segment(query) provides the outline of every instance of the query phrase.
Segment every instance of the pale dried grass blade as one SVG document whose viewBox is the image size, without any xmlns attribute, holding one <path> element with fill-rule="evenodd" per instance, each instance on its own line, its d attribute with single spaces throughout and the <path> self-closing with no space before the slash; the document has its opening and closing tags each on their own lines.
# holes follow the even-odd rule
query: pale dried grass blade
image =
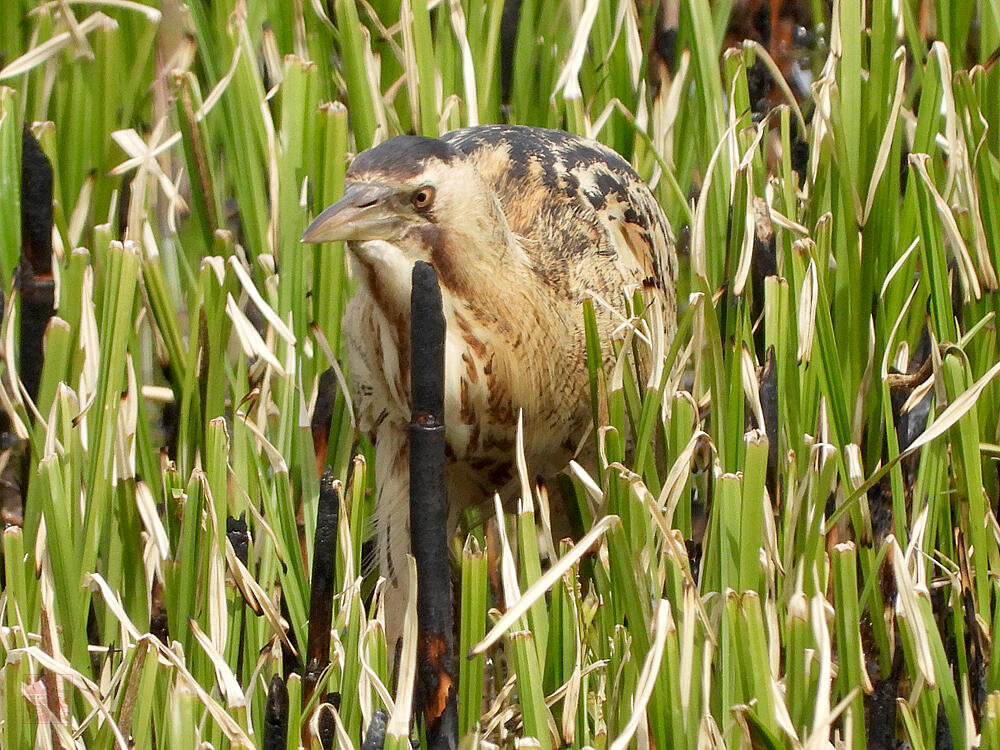
<svg viewBox="0 0 1000 750">
<path fill-rule="evenodd" d="M 232 295 L 227 293 L 226 312 L 232 323 L 244 354 L 251 360 L 259 358 L 268 363 L 280 377 L 287 377 L 288 373 L 284 369 L 279 361 L 264 341 L 253 325 L 240 309 Z"/>
<path fill-rule="evenodd" d="M 644 661 L 635 689 L 631 710 L 632 714 L 621 733 L 609 746 L 609 750 L 626 750 L 640 725 L 645 719 L 646 711 L 659 671 L 668 634 L 676 632 L 676 627 L 673 620 L 669 600 L 661 599 L 657 607 L 653 629 L 654 635 L 654 642 Z"/>
<path fill-rule="evenodd" d="M 833 719 L 830 704 L 833 670 L 832 647 L 826 616 L 828 605 L 821 595 L 817 595 L 810 600 L 809 617 L 817 647 L 816 659 L 819 665 L 819 671 L 811 732 L 805 743 L 806 750 L 819 750 L 826 747 L 826 739 Z"/>
<path fill-rule="evenodd" d="M 120 598 L 119 592 L 115 591 L 98 572 L 84 574 L 85 583 L 91 584 L 93 590 L 98 591 L 107 606 L 121 626 L 122 635 L 127 635 L 129 640 L 123 641 L 122 648 L 128 648 L 141 638 L 142 634 L 129 617 Z"/>
<path fill-rule="evenodd" d="M 406 554 L 407 570 L 408 592 L 403 629 L 403 644 L 399 662 L 398 690 L 396 700 L 386 728 L 386 737 L 401 738 L 408 738 L 412 712 L 416 667 L 418 629 L 417 616 L 417 572 L 415 558 L 410 554 Z"/>
<path fill-rule="evenodd" d="M 525 454 L 524 443 L 523 410 L 519 409 L 518 414 L 515 442 L 515 462 L 521 490 L 520 505 L 520 512 L 534 514 L 533 498 Z"/>
<path fill-rule="evenodd" d="M 802 285 L 799 301 L 797 320 L 798 340 L 797 357 L 798 363 L 807 362 L 811 359 L 812 349 L 815 337 L 815 322 L 817 309 L 818 287 L 817 271 L 815 262 L 808 250 L 804 248 L 810 259 L 805 278 Z M 811 241 L 799 240 L 795 245 L 808 242 L 811 246 Z"/>
<path fill-rule="evenodd" d="M 70 247 L 78 247 L 92 206 L 92 197 L 96 180 L 94 174 L 88 174 L 82 184 L 74 207 L 68 223 L 67 236 L 67 242 Z"/>
<path fill-rule="evenodd" d="M 416 56 L 416 47 L 413 32 L 413 13 L 411 0 L 402 0 L 400 7 L 400 19 L 399 24 L 402 34 L 402 44 L 403 56 L 401 60 L 406 81 L 406 91 L 409 107 L 414 121 L 418 121 L 420 112 L 419 85 L 431 85 L 431 82 L 419 81 L 419 71 Z"/>
<path fill-rule="evenodd" d="M 957 261 L 957 266 L 963 281 L 964 288 L 977 300 L 983 297 L 979 277 L 950 206 L 937 189 L 928 173 L 926 165 L 931 156 L 917 153 L 909 156 L 910 163 L 916 170 L 934 201 L 945 237 Z"/>
<path fill-rule="evenodd" d="M 900 46 L 894 57 L 894 62 L 898 67 L 896 87 L 887 124 L 880 143 L 868 188 L 863 214 L 862 225 L 867 224 L 873 205 L 879 184 L 883 175 L 892 147 L 894 140 L 897 123 L 904 96 L 906 80 L 905 49 Z"/>
<path fill-rule="evenodd" d="M 745 216 L 741 246 L 736 271 L 734 275 L 732 292 L 736 296 L 742 296 L 750 271 L 756 236 L 756 226 L 754 206 L 753 177 L 751 168 L 747 166 L 741 166 L 734 181 L 734 186 L 742 173 L 746 187 Z"/>
<path fill-rule="evenodd" d="M 476 84 L 476 68 L 468 39 L 466 18 L 460 0 L 450 0 L 450 17 L 453 30 L 461 52 L 463 88 L 465 97 L 468 127 L 478 125 L 478 98 Z"/>
<path fill-rule="evenodd" d="M 916 407 L 931 390 L 934 386 L 936 381 L 935 376 L 932 374 L 915 388 L 913 390 L 904 402 L 900 408 L 900 414 L 906 414 Z"/>
<path fill-rule="evenodd" d="M 229 708 L 240 708 L 247 705 L 246 697 L 236 677 L 223 656 L 195 620 L 192 618 L 188 620 L 188 624 L 196 641 L 201 647 L 211 662 L 216 676 L 216 683 Z"/>
<path fill-rule="evenodd" d="M 576 27 L 576 31 L 564 64 L 553 90 L 551 98 L 555 98 L 562 89 L 565 99 L 578 99 L 582 97 L 579 81 L 579 74 L 588 46 L 590 33 L 602 0 L 587 0 L 587 3 Z"/>
<path fill-rule="evenodd" d="M 975 404 L 984 389 L 1000 371 L 1000 361 L 992 367 L 970 387 L 959 395 L 943 410 L 929 427 L 902 453 L 900 457 L 910 455 L 946 432 L 960 420 Z"/>
<path fill-rule="evenodd" d="M 741 349 L 741 376 L 744 395 L 760 431 L 764 431 L 766 428 L 764 415 L 759 393 L 760 385 L 757 375 L 757 366 L 747 345 L 743 343 Z M 766 435 L 761 432 L 754 439 L 766 439 Z"/>
<path fill-rule="evenodd" d="M 700 430 L 696 430 L 678 456 L 671 467 L 663 484 L 657 500 L 657 505 L 664 510 L 664 516 L 667 523 L 672 525 L 674 513 L 680 498 L 681 493 L 691 473 L 691 464 L 695 451 L 704 440 L 709 440 L 708 434 Z"/>
<path fill-rule="evenodd" d="M 162 13 L 152 6 L 130 0 L 48 0 L 29 10 L 28 15 L 33 16 L 43 11 L 51 11 L 59 4 L 72 5 L 96 5 L 110 8 L 114 8 L 136 12 L 142 15 L 151 23 L 155 24 L 159 23 L 162 17 Z"/>
<path fill-rule="evenodd" d="M 160 560 L 167 560 L 170 556 L 169 539 L 156 507 L 156 501 L 148 485 L 144 481 L 138 480 L 135 487 L 136 505 L 140 518 L 146 531 L 154 545 Z"/>
<path fill-rule="evenodd" d="M 69 30 L 55 35 L 41 44 L 12 61 L 0 71 L 0 81 L 18 76 L 29 71 L 53 58 L 74 41 L 74 36 Z M 100 12 L 95 12 L 78 24 L 78 33 L 87 34 L 95 30 L 106 31 L 114 31 L 118 29 L 118 25 L 115 20 Z"/>
<path fill-rule="evenodd" d="M 644 83 L 641 78 L 644 58 L 643 47 L 639 32 L 637 10 L 635 3 L 627 2 L 621 2 L 619 6 L 615 35 L 616 39 L 621 27 L 621 20 L 624 19 L 624 34 L 626 57 L 629 66 L 630 80 L 633 90 L 637 90 Z M 641 100 L 644 104 L 646 99 L 642 96 Z M 615 48 L 613 43 L 611 49 Z"/>
<path fill-rule="evenodd" d="M 368 646 L 371 639 L 381 638 L 384 644 L 385 637 L 383 623 L 378 620 L 372 620 L 368 624 L 362 637 L 359 641 L 358 658 L 372 688 L 377 694 L 379 699 L 391 714 L 394 709 L 395 703 L 388 688 L 379 677 L 368 655 Z"/>
<path fill-rule="evenodd" d="M 27 657 L 37 662 L 46 670 L 57 677 L 60 681 L 67 682 L 75 687 L 83 699 L 95 713 L 103 717 L 105 723 L 110 726 L 116 747 L 127 750 L 133 745 L 121 732 L 109 706 L 102 698 L 100 687 L 76 670 L 66 661 L 57 659 L 38 647 L 30 646 L 23 649 L 16 649 L 8 654 L 8 663 L 15 663 L 20 658 Z"/>
<path fill-rule="evenodd" d="M 256 614 L 262 614 L 268 622 L 273 633 L 277 636 L 284 648 L 290 649 L 290 653 L 298 653 L 287 637 L 288 623 L 282 618 L 279 611 L 275 609 L 270 599 L 236 555 L 231 544 L 227 539 L 225 552 L 227 565 L 235 583 L 247 604 L 253 609 Z"/>
<path fill-rule="evenodd" d="M 112 486 L 117 486 L 120 481 L 134 478 L 136 461 L 136 432 L 138 421 L 138 403 L 139 395 L 136 375 L 131 353 L 127 352 L 125 365 L 127 381 L 127 389 L 121 397 L 115 427 L 116 431 L 113 451 L 114 455 L 111 480 Z"/>
<path fill-rule="evenodd" d="M 256 744 L 217 701 L 214 697 L 205 690 L 188 670 L 184 661 L 174 650 L 163 645 L 157 637 L 145 633 L 142 637 L 142 642 L 150 642 L 154 644 L 160 656 L 174 668 L 178 684 L 191 691 L 195 694 L 230 742 L 234 743 L 236 746 L 254 750 Z"/>
<path fill-rule="evenodd" d="M 293 332 L 281 319 L 275 310 L 266 302 L 241 262 L 234 256 L 229 259 L 229 265 L 234 271 L 244 290 L 262 315 L 284 341 L 292 347 L 297 342 Z"/>
<path fill-rule="evenodd" d="M 939 139 L 943 137 L 948 157 L 946 161 L 947 177 L 943 193 L 950 196 L 956 179 L 958 169 L 962 164 L 962 157 L 965 143 L 959 138 L 959 126 L 952 84 L 953 71 L 949 49 L 941 40 L 932 43 L 928 55 L 937 58 L 941 89 L 941 104 L 944 116 L 944 133 L 936 134 Z"/>
<path fill-rule="evenodd" d="M 892 569 L 897 586 L 896 617 L 908 623 L 913 642 L 917 666 L 923 678 L 931 688 L 937 685 L 930 643 L 924 624 L 917 598 L 920 592 L 927 596 L 927 589 L 913 578 L 909 572 L 906 559 L 893 534 L 885 540 L 890 546 Z"/>
<path fill-rule="evenodd" d="M 568 466 L 570 475 L 580 481 L 587 495 L 591 511 L 596 513 L 596 506 L 602 502 L 604 497 L 602 489 L 596 480 L 575 460 L 571 460 Z"/>
<path fill-rule="evenodd" d="M 594 543 L 610 529 L 620 524 L 620 520 L 616 515 L 603 516 L 580 540 L 571 550 L 552 566 L 530 587 L 515 601 L 510 604 L 507 610 L 483 639 L 470 650 L 470 658 L 482 654 L 491 646 L 550 588 L 580 559 L 586 554 Z M 514 571 L 514 587 L 516 587 L 516 571 Z M 500 535 L 504 537 L 504 532 L 500 530 Z M 506 549 L 509 553 L 509 544 Z"/>
<path fill-rule="evenodd" d="M 383 97 L 380 81 L 381 64 L 379 55 L 371 49 L 371 34 L 365 26 L 360 26 L 359 31 L 364 42 L 362 49 L 365 62 L 365 71 L 376 123 L 376 127 L 372 137 L 372 145 L 376 145 L 387 137 L 390 131 L 386 106 L 386 102 L 389 92 Z"/>
<path fill-rule="evenodd" d="M 790 219 L 777 210 L 772 206 L 768 206 L 768 215 L 772 223 L 800 237 L 806 237 L 811 234 L 810 230 L 803 225 Z"/>
<path fill-rule="evenodd" d="M 691 235 L 690 250 L 692 270 L 698 277 L 707 278 L 706 222 L 709 200 L 698 200 L 696 206 L 694 218 L 694 225 Z M 701 196 L 708 196 L 716 170 L 716 164 L 729 144 L 729 139 L 739 122 L 738 120 L 729 125 L 716 146 L 705 170 L 705 176 L 701 189 Z"/>
<path fill-rule="evenodd" d="M 920 241 L 919 236 L 913 240 L 909 246 L 893 265 L 887 274 L 880 291 L 880 297 L 884 297 L 891 282 L 899 272 L 910 256 L 918 246 Z"/>
</svg>

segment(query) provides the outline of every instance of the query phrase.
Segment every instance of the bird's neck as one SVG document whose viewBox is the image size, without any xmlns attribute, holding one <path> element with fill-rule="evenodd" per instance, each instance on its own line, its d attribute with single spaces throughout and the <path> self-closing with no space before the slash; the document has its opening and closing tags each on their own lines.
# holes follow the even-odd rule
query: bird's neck
<svg viewBox="0 0 1000 750">
<path fill-rule="evenodd" d="M 409 318 L 410 280 L 414 259 L 425 258 L 435 268 L 444 297 L 459 308 L 468 303 L 488 316 L 507 315 L 511 309 L 523 308 L 531 302 L 522 293 L 532 285 L 524 283 L 531 272 L 528 257 L 516 235 L 511 231 L 498 205 L 480 205 L 469 208 L 447 225 L 433 224 L 415 225 L 394 242 L 373 241 L 349 244 L 357 277 L 386 315 L 396 320 Z"/>
<path fill-rule="evenodd" d="M 498 293 L 504 293 L 504 288 L 516 282 L 524 266 L 525 257 L 520 244 L 505 223 L 473 221 L 446 231 L 436 232 L 427 244 L 430 251 L 430 260 L 438 274 L 441 284 L 455 296 L 473 299 L 484 299 Z"/>
</svg>

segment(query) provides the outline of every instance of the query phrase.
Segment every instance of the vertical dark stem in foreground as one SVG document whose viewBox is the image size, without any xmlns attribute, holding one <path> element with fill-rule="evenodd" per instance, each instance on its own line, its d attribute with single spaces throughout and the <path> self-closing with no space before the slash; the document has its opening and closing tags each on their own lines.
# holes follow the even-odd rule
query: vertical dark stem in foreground
<svg viewBox="0 0 1000 750">
<path fill-rule="evenodd" d="M 264 714 L 264 724 L 262 734 L 262 750 L 284 750 L 287 744 L 289 705 L 289 697 L 284 680 L 278 675 L 274 675 L 269 684 Z"/>
<path fill-rule="evenodd" d="M 418 261 L 413 269 L 411 304 L 411 390 L 412 410 L 409 428 L 410 480 L 410 522 L 411 548 L 416 560 L 418 584 L 417 608 L 418 618 L 417 692 L 426 722 L 427 742 L 430 750 L 457 747 L 457 695 L 453 664 L 455 652 L 450 568 L 447 545 L 447 502 L 444 478 L 445 438 L 444 417 L 444 353 L 445 325 L 440 292 L 435 271 L 428 263 Z"/>
<path fill-rule="evenodd" d="M 334 479 L 333 472 L 328 468 L 321 477 L 314 544 L 306 664 L 304 680 L 303 703 L 311 696 L 318 680 L 329 662 L 333 598 L 335 581 L 334 577 L 339 508 L 338 485 Z"/>
<path fill-rule="evenodd" d="M 22 143 L 22 251 L 17 285 L 21 296 L 20 343 L 20 376 L 31 398 L 37 398 L 43 360 L 43 334 L 54 311 L 54 287 L 51 266 L 52 198 L 52 167 L 37 141 L 28 129 L 24 128 Z"/>
<path fill-rule="evenodd" d="M 19 265 L 14 281 L 20 297 L 20 327 L 18 373 L 31 399 L 37 400 L 43 360 L 43 336 L 54 309 L 54 286 L 51 267 L 51 238 L 53 222 L 53 174 L 51 164 L 27 126 L 23 127 L 21 161 L 21 249 Z M 0 465 L 0 521 L 4 525 L 23 525 L 29 454 L 27 441 L 21 443 L 14 435 L 7 432 L 10 428 L 6 413 L 0 411 Z M 5 379 L 5 387 L 17 389 L 17 383 L 10 381 L 10 369 Z M 8 290 L 0 290 L 0 318 L 4 311 L 4 296 Z"/>
<path fill-rule="evenodd" d="M 388 715 L 385 709 L 377 709 L 373 715 L 362 745 L 362 750 L 381 750 L 384 746 L 385 736 L 387 725 Z"/>
</svg>

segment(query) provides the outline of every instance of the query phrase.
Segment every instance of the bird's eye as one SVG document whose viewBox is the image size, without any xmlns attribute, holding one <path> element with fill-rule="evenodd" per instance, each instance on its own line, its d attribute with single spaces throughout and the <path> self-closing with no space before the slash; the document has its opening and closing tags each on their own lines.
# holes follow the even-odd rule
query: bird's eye
<svg viewBox="0 0 1000 750">
<path fill-rule="evenodd" d="M 426 209 L 433 203 L 435 195 L 435 191 L 433 187 L 429 186 L 424 186 L 414 192 L 411 198 L 412 205 L 418 209 Z"/>
</svg>

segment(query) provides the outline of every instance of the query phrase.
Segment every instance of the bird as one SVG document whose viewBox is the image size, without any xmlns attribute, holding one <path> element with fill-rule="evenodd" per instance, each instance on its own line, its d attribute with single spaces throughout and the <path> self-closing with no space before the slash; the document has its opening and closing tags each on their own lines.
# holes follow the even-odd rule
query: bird
<svg viewBox="0 0 1000 750">
<path fill-rule="evenodd" d="M 342 327 L 358 427 L 372 438 L 375 456 L 375 543 L 379 573 L 386 578 L 386 622 L 400 621 L 405 603 L 405 555 L 409 549 L 407 425 L 410 419 L 409 315 L 412 268 L 418 259 L 431 263 L 439 277 L 445 321 L 445 430 L 449 531 L 454 531 L 463 508 L 490 500 L 516 481 L 515 438 L 520 414 L 526 462 L 535 476 L 554 476 L 566 468 L 593 421 L 587 366 L 583 301 L 592 295 L 601 339 L 607 342 L 631 313 L 628 301 L 635 288 L 662 308 L 663 333 L 668 343 L 676 328 L 676 254 L 670 225 L 649 187 L 618 153 L 595 141 L 559 130 L 513 125 L 482 125 L 455 130 L 437 138 L 401 134 L 357 155 L 347 169 L 343 197 L 319 214 L 305 232 L 303 243 L 344 241 L 357 288 L 345 310 Z"/>
</svg>

